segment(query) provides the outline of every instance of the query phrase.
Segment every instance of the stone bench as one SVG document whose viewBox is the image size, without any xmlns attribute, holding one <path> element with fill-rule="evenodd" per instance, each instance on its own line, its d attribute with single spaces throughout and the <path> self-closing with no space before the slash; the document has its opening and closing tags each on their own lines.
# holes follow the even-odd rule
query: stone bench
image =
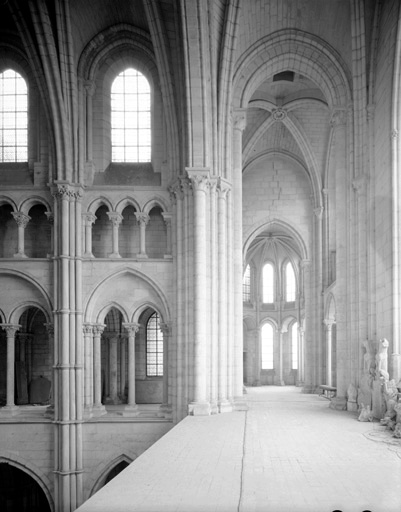
<svg viewBox="0 0 401 512">
<path fill-rule="evenodd" d="M 323 392 L 319 394 L 319 396 L 323 396 L 325 398 L 330 399 L 336 396 L 336 387 L 325 385 L 319 385 L 319 387 L 322 391 Z"/>
</svg>

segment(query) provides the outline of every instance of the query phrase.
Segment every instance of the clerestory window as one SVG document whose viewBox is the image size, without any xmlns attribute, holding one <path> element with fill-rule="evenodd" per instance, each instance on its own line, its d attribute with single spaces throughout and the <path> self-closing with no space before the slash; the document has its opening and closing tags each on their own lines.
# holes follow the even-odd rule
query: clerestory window
<svg viewBox="0 0 401 512">
<path fill-rule="evenodd" d="M 135 69 L 129 68 L 118 75 L 112 83 L 111 92 L 111 130 L 112 162 L 120 162 L 144 163 L 151 161 L 151 91 L 149 82 L 144 75 Z"/>
<path fill-rule="evenodd" d="M 250 291 L 251 283 L 251 276 L 250 267 L 249 263 L 246 267 L 245 272 L 243 278 L 243 302 L 250 302 L 251 298 L 251 289 Z"/>
<path fill-rule="evenodd" d="M 152 377 L 163 376 L 163 334 L 160 325 L 160 318 L 157 312 L 154 312 L 150 317 L 147 323 L 146 332 L 146 371 L 147 375 Z"/>
<path fill-rule="evenodd" d="M 292 302 L 296 300 L 296 282 L 294 270 L 293 266 L 291 262 L 287 262 L 285 269 L 285 298 L 286 302 Z"/>
<path fill-rule="evenodd" d="M 270 304 L 274 302 L 274 289 L 275 285 L 274 272 L 274 268 L 271 263 L 267 263 L 263 266 L 262 275 L 262 299 L 264 303 Z"/>
<path fill-rule="evenodd" d="M 28 91 L 26 83 L 23 77 L 12 69 L 8 69 L 0 74 L 0 162 L 28 162 Z"/>
<path fill-rule="evenodd" d="M 299 323 L 295 322 L 292 324 L 291 331 L 291 359 L 292 365 L 291 365 L 294 370 L 298 369 L 298 324 Z"/>
</svg>

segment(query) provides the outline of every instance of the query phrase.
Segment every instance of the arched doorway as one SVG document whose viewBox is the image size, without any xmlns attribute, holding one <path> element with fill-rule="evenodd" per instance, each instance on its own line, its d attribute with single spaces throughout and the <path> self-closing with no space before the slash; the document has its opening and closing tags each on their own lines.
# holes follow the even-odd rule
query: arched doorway
<svg viewBox="0 0 401 512">
<path fill-rule="evenodd" d="M 44 491 L 37 482 L 27 473 L 8 463 L 3 463 L 0 463 L 0 511 L 5 512 L 51 512 L 51 508 Z"/>
</svg>

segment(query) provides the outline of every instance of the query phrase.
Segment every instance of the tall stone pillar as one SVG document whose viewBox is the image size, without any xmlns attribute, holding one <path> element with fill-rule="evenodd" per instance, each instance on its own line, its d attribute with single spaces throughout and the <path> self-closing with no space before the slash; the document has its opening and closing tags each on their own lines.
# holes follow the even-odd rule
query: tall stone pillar
<svg viewBox="0 0 401 512">
<path fill-rule="evenodd" d="M 303 379 L 304 385 L 302 390 L 306 393 L 311 393 L 315 391 L 313 362 L 314 360 L 314 351 L 313 336 L 311 336 L 313 313 L 313 307 L 311 295 L 313 287 L 312 286 L 310 274 L 310 260 L 302 260 L 300 266 L 303 285 L 304 295 L 305 311 L 304 326 L 302 330 L 302 337 L 301 339 L 303 351 Z"/>
<path fill-rule="evenodd" d="M 25 235 L 25 229 L 31 217 L 21 212 L 13 212 L 12 215 L 17 223 L 18 229 L 18 244 L 17 253 L 13 255 L 16 258 L 26 258 L 24 241 Z"/>
<path fill-rule="evenodd" d="M 54 351 L 54 323 L 46 323 L 45 326 L 47 331 L 48 337 L 49 351 L 49 355 L 51 367 L 51 390 L 50 405 L 47 410 L 46 413 L 47 416 L 53 416 L 54 412 L 55 394 L 55 383 L 54 366 L 55 362 Z"/>
<path fill-rule="evenodd" d="M 254 357 L 253 372 L 253 377 L 254 375 L 253 384 L 255 386 L 260 386 L 261 382 L 261 377 L 260 379 L 261 371 L 261 338 L 260 340 L 261 335 L 260 328 L 252 330 L 253 340 Z"/>
<path fill-rule="evenodd" d="M 50 247 L 50 251 L 47 255 L 47 257 L 52 257 L 54 254 L 54 213 L 52 212 L 45 212 L 45 214 L 48 220 L 50 226 L 51 234 Z"/>
<path fill-rule="evenodd" d="M 107 336 L 108 341 L 109 345 L 109 393 L 107 399 L 107 403 L 112 404 L 119 404 L 118 393 L 118 345 L 117 347 L 118 339 L 118 335 L 115 333 Z"/>
<path fill-rule="evenodd" d="M 233 279 L 234 291 L 234 317 L 232 320 L 234 324 L 234 333 L 233 382 L 233 394 L 237 409 L 243 409 L 241 398 L 243 394 L 243 309 L 242 286 L 243 261 L 242 248 L 242 227 L 243 223 L 242 214 L 242 134 L 246 124 L 246 109 L 238 109 L 233 112 L 232 157 L 232 188 L 233 196 L 231 213 L 233 220 L 233 253 L 234 263 L 233 269 L 234 275 Z"/>
<path fill-rule="evenodd" d="M 93 377 L 94 399 L 93 413 L 97 416 L 100 415 L 105 414 L 105 408 L 101 401 L 102 397 L 101 367 L 101 336 L 105 328 L 105 324 L 93 324 Z"/>
<path fill-rule="evenodd" d="M 96 216 L 93 213 L 89 212 L 82 215 L 84 223 L 85 231 L 85 247 L 84 258 L 93 258 L 92 247 L 92 226 L 96 220 Z"/>
<path fill-rule="evenodd" d="M 96 88 L 96 83 L 92 80 L 84 80 L 84 87 L 86 94 L 86 159 L 87 163 L 92 163 L 93 157 L 92 141 L 93 139 L 93 96 L 95 92 Z"/>
<path fill-rule="evenodd" d="M 0 411 L 0 415 L 12 415 L 18 413 L 18 406 L 15 405 L 15 335 L 21 326 L 17 324 L 1 324 L 0 327 L 5 330 L 7 341 L 7 364 L 6 387 L 6 404 Z"/>
<path fill-rule="evenodd" d="M 323 207 L 319 206 L 313 209 L 314 217 L 314 247 L 313 270 L 313 299 L 314 309 L 313 321 L 314 343 L 314 363 L 313 382 L 315 389 L 323 380 L 323 347 L 321 342 L 322 336 L 323 307 L 322 298 L 323 282 L 322 263 L 323 259 L 322 244 Z"/>
<path fill-rule="evenodd" d="M 135 215 L 139 224 L 140 228 L 140 251 L 138 255 L 136 256 L 139 258 L 146 258 L 148 257 L 146 253 L 146 227 L 149 221 L 149 215 L 143 212 L 136 212 Z"/>
<path fill-rule="evenodd" d="M 231 412 L 232 406 L 228 399 L 228 375 L 231 370 L 228 357 L 228 341 L 227 334 L 228 328 L 227 301 L 228 297 L 227 264 L 227 207 L 226 200 L 229 189 L 229 185 L 220 178 L 217 185 L 218 203 L 218 280 L 219 284 L 218 291 L 218 309 L 219 313 L 218 324 L 218 402 L 219 412 Z"/>
<path fill-rule="evenodd" d="M 123 413 L 124 416 L 134 416 L 138 415 L 138 407 L 136 403 L 136 388 L 135 384 L 136 374 L 135 351 L 135 336 L 139 329 L 139 325 L 135 323 L 123 323 L 123 326 L 126 330 L 128 334 L 128 403 Z"/>
<path fill-rule="evenodd" d="M 124 402 L 125 393 L 126 379 L 126 345 L 127 341 L 126 336 L 121 336 L 119 337 L 120 341 L 120 387 L 119 391 L 120 397 L 122 402 Z"/>
<path fill-rule="evenodd" d="M 113 249 L 111 254 L 109 254 L 109 258 L 121 258 L 119 251 L 119 227 L 122 221 L 123 217 L 119 213 L 115 212 L 106 212 L 112 224 L 112 245 Z"/>
<path fill-rule="evenodd" d="M 303 328 L 299 326 L 298 329 L 298 369 L 297 382 L 297 386 L 301 386 L 300 387 L 304 385 L 304 330 Z"/>
<path fill-rule="evenodd" d="M 324 321 L 326 332 L 326 385 L 332 386 L 332 328 L 333 322 L 330 320 L 326 320 Z"/>
<path fill-rule="evenodd" d="M 172 415 L 172 407 L 169 401 L 170 374 L 169 369 L 170 366 L 169 361 L 169 344 L 171 333 L 171 327 L 170 323 L 162 323 L 160 327 L 163 334 L 163 401 L 160 407 L 160 413 L 164 416 L 170 418 Z"/>
<path fill-rule="evenodd" d="M 187 173 L 192 185 L 194 202 L 193 214 L 194 258 L 193 264 L 194 308 L 193 364 L 193 398 L 189 406 L 189 413 L 195 415 L 205 415 L 210 414 L 210 404 L 207 399 L 207 373 L 206 356 L 207 342 L 206 338 L 207 304 L 207 295 L 208 285 L 206 275 L 207 256 L 206 233 L 206 199 L 208 195 L 209 181 L 209 170 L 204 168 L 198 169 L 188 168 Z"/>
<path fill-rule="evenodd" d="M 283 337 L 285 332 L 286 334 L 287 330 L 288 329 L 284 328 L 284 327 L 278 330 L 279 340 L 279 374 L 277 378 L 276 376 L 276 385 L 283 386 L 285 385 L 283 371 L 283 343 L 284 345 Z"/>
<path fill-rule="evenodd" d="M 93 378 L 92 374 L 93 358 L 93 326 L 90 324 L 83 324 L 84 342 L 84 398 L 85 416 L 91 417 L 92 413 L 93 399 Z"/>
</svg>

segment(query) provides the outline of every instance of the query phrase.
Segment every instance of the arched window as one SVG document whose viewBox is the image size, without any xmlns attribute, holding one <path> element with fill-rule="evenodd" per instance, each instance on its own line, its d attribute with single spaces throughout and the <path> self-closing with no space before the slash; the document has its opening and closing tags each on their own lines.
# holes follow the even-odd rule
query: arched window
<svg viewBox="0 0 401 512">
<path fill-rule="evenodd" d="M 272 325 L 268 323 L 263 325 L 261 332 L 261 357 L 262 369 L 274 369 L 273 353 L 274 355 L 274 331 Z"/>
<path fill-rule="evenodd" d="M 132 68 L 128 68 L 118 75 L 112 83 L 111 92 L 111 126 L 112 162 L 150 162 L 151 158 L 151 94 L 149 82 L 140 72 Z"/>
<path fill-rule="evenodd" d="M 291 262 L 287 262 L 285 269 L 285 298 L 286 302 L 294 302 L 296 299 L 296 283 L 294 270 L 293 266 Z"/>
<path fill-rule="evenodd" d="M 246 302 L 250 302 L 251 298 L 250 288 L 251 278 L 250 266 L 249 263 L 246 267 L 245 272 L 243 278 L 243 301 Z"/>
<path fill-rule="evenodd" d="M 262 297 L 263 303 L 274 303 L 274 268 L 271 263 L 267 263 L 263 266 L 262 277 Z"/>
<path fill-rule="evenodd" d="M 292 366 L 291 366 L 294 370 L 298 369 L 298 323 L 294 322 L 291 328 L 291 358 Z"/>
<path fill-rule="evenodd" d="M 28 162 L 28 94 L 26 82 L 23 77 L 13 70 L 9 69 L 0 74 L 0 162 Z"/>
<path fill-rule="evenodd" d="M 163 376 L 163 334 L 160 327 L 160 318 L 157 312 L 155 312 L 150 317 L 147 323 L 146 332 L 146 370 L 147 376 L 155 377 L 156 376 Z"/>
</svg>

